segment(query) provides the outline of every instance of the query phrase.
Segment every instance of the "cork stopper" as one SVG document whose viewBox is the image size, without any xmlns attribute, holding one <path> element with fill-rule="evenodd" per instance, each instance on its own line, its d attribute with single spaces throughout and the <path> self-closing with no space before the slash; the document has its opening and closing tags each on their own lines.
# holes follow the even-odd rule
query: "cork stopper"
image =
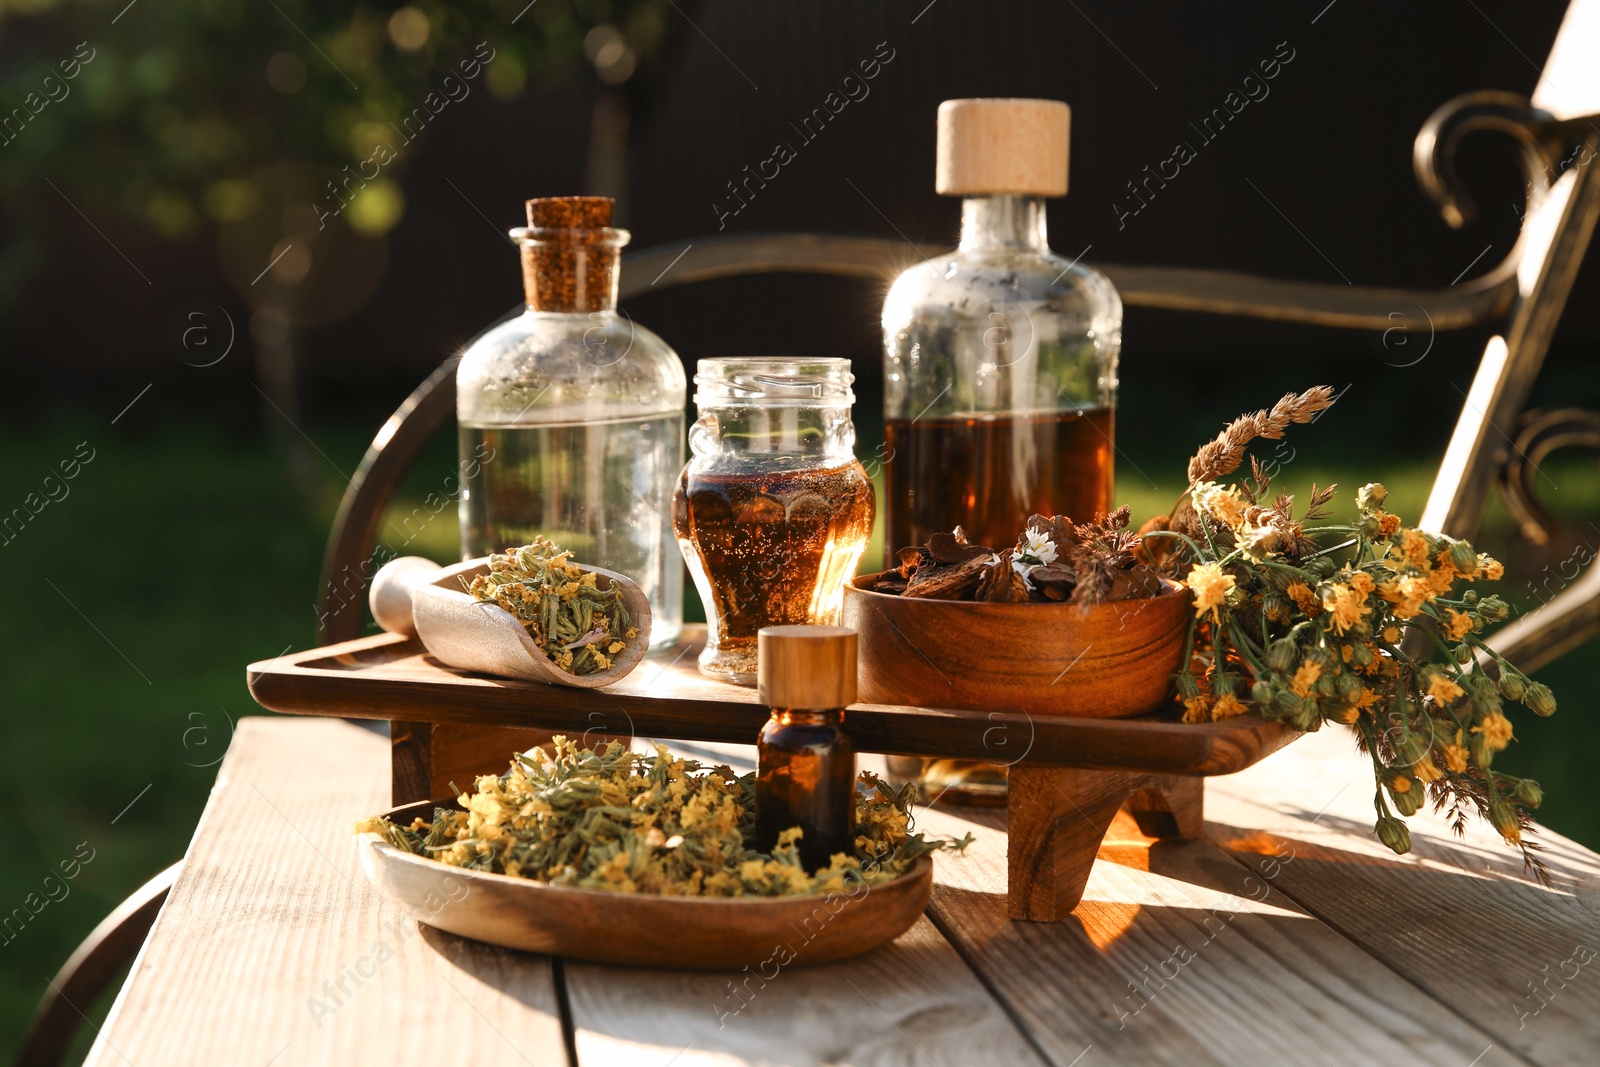
<svg viewBox="0 0 1600 1067">
<path fill-rule="evenodd" d="M 1063 101 L 1014 98 L 973 98 L 943 101 L 938 110 L 937 129 L 936 192 L 955 196 L 1006 194 L 1063 197 L 1068 189 L 1070 109 Z"/>
<path fill-rule="evenodd" d="M 857 633 L 853 630 L 837 626 L 786 625 L 765 627 L 758 631 L 758 692 L 761 702 L 770 707 L 805 709 L 843 708 L 855 702 L 857 695 Z"/>
<path fill-rule="evenodd" d="M 626 231 L 610 228 L 614 200 L 606 197 L 569 196 L 527 199 L 528 230 L 512 232 L 520 241 L 526 303 L 534 310 L 553 312 L 589 312 L 612 309 L 616 302 L 619 249 L 629 240 Z"/>
<path fill-rule="evenodd" d="M 592 229 L 610 227 L 614 201 L 609 197 L 566 196 L 528 199 L 525 204 L 529 228 Z"/>
</svg>

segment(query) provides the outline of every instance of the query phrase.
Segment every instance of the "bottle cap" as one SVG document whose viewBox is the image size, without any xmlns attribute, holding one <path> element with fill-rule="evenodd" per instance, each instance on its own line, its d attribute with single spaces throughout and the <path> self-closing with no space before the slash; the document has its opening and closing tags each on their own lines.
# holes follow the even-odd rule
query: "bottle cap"
<svg viewBox="0 0 1600 1067">
<path fill-rule="evenodd" d="M 944 101 L 938 109 L 936 191 L 942 195 L 1016 194 L 1055 197 L 1066 195 L 1068 185 L 1070 109 L 1063 101 L 1015 98 L 971 98 Z"/>
<path fill-rule="evenodd" d="M 842 708 L 855 702 L 857 695 L 857 633 L 853 630 L 837 626 L 786 625 L 765 627 L 758 631 L 758 691 L 761 702 L 770 707 L 809 709 Z"/>
</svg>

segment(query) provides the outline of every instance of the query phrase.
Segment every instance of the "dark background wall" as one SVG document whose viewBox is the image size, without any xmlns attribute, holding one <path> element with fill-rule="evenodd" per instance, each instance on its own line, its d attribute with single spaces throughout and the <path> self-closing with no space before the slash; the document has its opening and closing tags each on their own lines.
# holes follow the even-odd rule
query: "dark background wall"
<svg viewBox="0 0 1600 1067">
<path fill-rule="evenodd" d="M 898 236 L 928 252 L 954 239 L 957 205 L 932 193 L 934 113 L 940 99 L 965 95 L 1042 95 L 1073 105 L 1072 192 L 1049 211 L 1057 251 L 1101 262 L 1206 266 L 1328 282 L 1436 286 L 1485 269 L 1507 251 L 1518 227 L 1522 181 L 1493 134 L 1468 138 L 1461 167 L 1483 210 L 1463 231 L 1448 230 L 1414 184 L 1409 144 L 1429 111 L 1458 93 L 1483 87 L 1531 92 L 1562 16 L 1562 4 L 1363 3 L 1065 4 L 998 2 L 741 4 L 716 0 L 667 7 L 657 54 L 621 87 L 606 87 L 582 57 L 504 100 L 483 90 L 445 111 L 421 136 L 403 174 L 405 214 L 381 239 L 348 241 L 361 253 L 319 258 L 300 290 L 350 291 L 341 319 L 290 326 L 282 353 L 259 351 L 284 331 L 250 316 L 278 279 L 249 284 L 281 238 L 274 225 L 203 227 L 181 241 L 162 240 L 134 222 L 88 209 L 101 233 L 42 181 L 0 206 L 0 228 L 41 217 L 49 240 L 0 324 L 13 418 L 103 393 L 108 405 L 153 380 L 160 395 L 245 411 L 262 406 L 247 382 L 259 378 L 286 408 L 313 420 L 354 411 L 376 418 L 455 346 L 520 299 L 515 251 L 496 232 L 519 223 L 522 198 L 582 190 L 615 193 L 637 249 L 715 232 L 727 182 L 789 140 L 799 155 L 727 225 L 727 231 L 804 230 Z M 1375 337 L 1134 310 L 1128 318 L 1123 379 L 1131 411 L 1159 409 L 1169 388 L 1191 399 L 1224 366 L 1266 375 L 1262 399 L 1323 369 L 1373 382 L 1371 394 L 1420 388 L 1425 375 L 1389 367 Z M 828 351 L 857 356 L 868 398 L 875 369 L 878 292 L 852 282 L 785 278 L 713 284 L 637 301 L 629 310 L 692 358 L 721 352 Z M 1199 121 L 1264 60 L 1293 51 L 1263 99 L 1252 103 L 1138 214 L 1118 219 L 1129 181 L 1168 155 Z M 176 328 L 196 300 L 225 309 L 240 334 L 234 354 L 203 376 L 182 363 Z M 516 25 L 491 9 L 468 31 L 500 45 L 603 17 L 609 5 L 542 0 Z M 802 143 L 792 128 L 884 43 L 894 57 L 812 143 Z M 1557 340 L 1560 360 L 1595 340 L 1594 270 L 1582 276 Z M 1426 367 L 1459 380 L 1469 373 L 1483 334 L 1442 337 Z M 288 387 L 261 365 L 268 357 L 291 362 Z M 303 191 L 338 168 L 307 166 Z M 1451 405 L 1442 403 L 1433 438 L 1447 432 Z"/>
</svg>

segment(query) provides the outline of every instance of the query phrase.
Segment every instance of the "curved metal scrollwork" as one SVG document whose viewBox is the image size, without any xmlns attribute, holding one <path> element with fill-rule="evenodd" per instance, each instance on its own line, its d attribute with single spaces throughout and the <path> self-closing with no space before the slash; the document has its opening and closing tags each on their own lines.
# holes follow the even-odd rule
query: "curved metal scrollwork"
<svg viewBox="0 0 1600 1067">
<path fill-rule="evenodd" d="M 1546 567 L 1543 574 L 1527 584 L 1540 605 L 1494 634 L 1488 644 L 1525 671 L 1534 670 L 1587 641 L 1600 627 L 1600 569 L 1592 565 L 1598 552 L 1592 538 L 1585 538 L 1566 559 Z M 1559 529 L 1556 520 L 1538 498 L 1537 485 L 1548 478 L 1539 469 L 1545 458 L 1560 449 L 1579 448 L 1600 454 L 1600 414 L 1580 409 L 1530 412 L 1523 416 L 1498 479 L 1503 496 L 1524 537 L 1536 544 L 1546 544 Z"/>
<path fill-rule="evenodd" d="M 1564 409 L 1553 411 L 1531 411 L 1523 416 L 1498 479 L 1508 509 L 1516 520 L 1524 537 L 1535 544 L 1545 544 L 1558 529 L 1558 523 L 1538 498 L 1537 483 L 1543 476 L 1539 467 L 1547 456 L 1562 449 L 1583 448 L 1600 454 L 1600 414 L 1580 409 Z"/>
<path fill-rule="evenodd" d="M 1565 126 L 1532 105 L 1526 96 L 1500 91 L 1480 91 L 1463 94 L 1443 104 L 1429 116 L 1413 142 L 1413 166 L 1420 187 L 1437 204 L 1447 225 L 1458 229 L 1475 216 L 1477 210 L 1455 170 L 1454 154 L 1463 136 L 1482 130 L 1492 130 L 1512 136 L 1520 148 L 1519 161 L 1528 185 L 1528 200 L 1536 203 L 1548 193 L 1549 175 L 1566 139 Z"/>
</svg>

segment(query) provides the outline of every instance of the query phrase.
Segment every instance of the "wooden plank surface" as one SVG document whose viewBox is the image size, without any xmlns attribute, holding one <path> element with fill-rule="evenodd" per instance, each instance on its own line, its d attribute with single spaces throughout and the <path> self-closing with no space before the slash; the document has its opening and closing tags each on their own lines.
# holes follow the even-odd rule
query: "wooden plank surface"
<svg viewBox="0 0 1600 1067">
<path fill-rule="evenodd" d="M 999 1063 L 1041 1067 L 1045 1063 L 983 984 L 926 917 L 886 948 L 857 959 L 821 967 L 796 969 L 779 966 L 782 952 L 767 956 L 738 973 L 695 973 L 621 969 L 566 961 L 564 973 L 581 1067 L 618 1067 L 671 1062 L 673 1067 L 734 1067 L 747 1064 L 960 1065 Z M 668 742 L 674 755 L 710 762 L 724 762 L 740 773 L 755 769 L 755 746 L 711 743 L 690 746 Z M 858 756 L 858 770 L 885 773 L 883 756 Z"/>
<path fill-rule="evenodd" d="M 768 714 L 753 690 L 703 677 L 694 666 L 703 627 L 686 627 L 682 645 L 653 654 L 623 680 L 602 689 L 587 690 L 451 671 L 430 658 L 417 641 L 383 634 L 252 664 L 246 673 L 253 697 L 266 708 L 289 713 L 549 729 L 577 735 L 587 732 L 739 743 L 754 737 Z M 1174 711 L 1114 720 L 1036 716 L 1001 708 L 984 712 L 858 704 L 848 711 L 851 736 L 858 751 L 969 758 L 1197 775 L 1232 774 L 1294 739 L 1293 731 L 1252 714 L 1204 724 L 1182 724 Z"/>
<path fill-rule="evenodd" d="M 563 1064 L 567 1062 L 550 961 L 468 942 L 426 928 L 381 900 L 358 868 L 352 825 L 358 817 L 388 807 L 389 742 L 377 734 L 340 721 L 242 719 L 179 878 L 87 1062 L 97 1065 L 302 1065 L 490 1063 Z"/>
<path fill-rule="evenodd" d="M 1125 813 L 1115 819 L 1076 914 L 1060 924 L 1013 922 L 1006 917 L 1004 816 L 937 810 L 919 812 L 919 826 L 942 835 L 972 831 L 977 839 L 966 855 L 939 861 L 930 915 L 997 993 L 1056 1067 L 1114 1064 L 1225 1067 L 1241 1064 L 1371 1067 L 1375 1063 L 1467 1067 L 1491 1039 L 1342 936 L 1296 907 L 1269 879 L 1248 870 L 1206 840 L 1151 842 Z M 1484 1059 L 1476 1067 L 1517 1061 Z"/>
<path fill-rule="evenodd" d="M 381 737 L 341 722 L 247 719 L 241 723 L 179 880 L 88 1062 L 98 1064 L 567 1063 L 556 981 L 562 978 L 581 1065 L 895 1064 L 1210 1065 L 1575 1065 L 1595 1062 L 1600 960 L 1574 950 L 1600 947 L 1600 857 L 1554 834 L 1540 834 L 1559 886 L 1542 889 L 1523 878 L 1516 855 L 1482 831 L 1457 842 L 1437 820 L 1412 819 L 1415 855 L 1397 860 L 1368 837 L 1371 775 L 1342 732 L 1328 731 L 1241 775 L 1207 782 L 1207 838 L 1152 842 L 1125 813 L 1116 817 L 1075 916 L 1060 924 L 1010 922 L 1005 911 L 1006 841 L 1002 812 L 921 810 L 920 828 L 941 834 L 975 833 L 967 855 L 939 857 L 930 914 L 888 948 L 839 965 L 801 970 L 759 959 L 736 976 L 611 968 L 501 951 L 434 932 L 379 901 L 356 866 L 350 822 L 385 805 L 387 745 Z"/>
<path fill-rule="evenodd" d="M 1043 1067 L 1043 1062 L 1002 1008 L 929 920 L 924 918 L 888 946 L 850 961 L 810 968 L 784 969 L 780 949 L 736 973 L 698 973 L 625 969 L 567 962 L 565 972 L 580 1067 L 625 1067 L 670 1063 L 675 1067 L 726 1067 L 763 1065 L 881 1067 L 920 1064 L 926 1067 L 969 1067 L 975 1063 Z"/>
<path fill-rule="evenodd" d="M 1524 874 L 1519 852 L 1504 845 L 1493 831 L 1474 819 L 1464 838 L 1454 837 L 1443 817 L 1426 810 L 1409 820 L 1414 850 L 1398 858 L 1369 835 L 1373 816 L 1371 768 L 1342 730 L 1313 735 L 1269 763 L 1237 777 L 1208 783 L 1208 837 L 1273 882 L 1281 892 L 1484 1032 L 1482 1067 L 1518 1060 L 1559 1066 L 1600 1062 L 1600 902 L 1600 856 L 1548 830 L 1536 834 L 1556 883 L 1551 889 L 1536 885 Z"/>
</svg>

